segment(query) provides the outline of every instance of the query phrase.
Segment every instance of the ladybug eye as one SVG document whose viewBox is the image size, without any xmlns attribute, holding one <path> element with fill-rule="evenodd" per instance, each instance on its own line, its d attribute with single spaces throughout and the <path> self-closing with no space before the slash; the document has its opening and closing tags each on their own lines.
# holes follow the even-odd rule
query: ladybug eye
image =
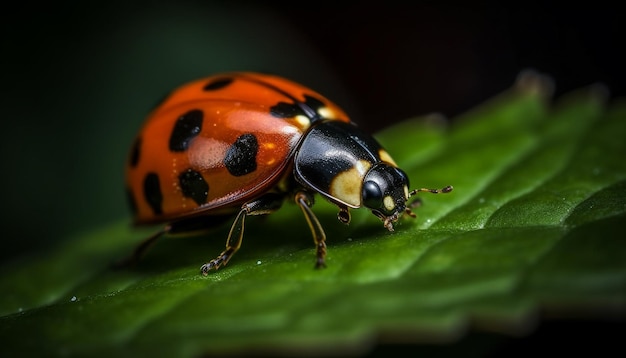
<svg viewBox="0 0 626 358">
<path fill-rule="evenodd" d="M 381 207 L 383 194 L 378 184 L 371 180 L 367 181 L 363 184 L 362 195 L 363 203 L 367 208 L 377 209 Z"/>
</svg>

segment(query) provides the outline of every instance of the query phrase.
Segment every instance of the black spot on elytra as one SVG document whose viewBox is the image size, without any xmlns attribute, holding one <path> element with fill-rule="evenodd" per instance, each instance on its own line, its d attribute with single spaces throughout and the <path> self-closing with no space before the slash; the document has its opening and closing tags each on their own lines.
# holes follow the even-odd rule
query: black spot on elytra
<svg viewBox="0 0 626 358">
<path fill-rule="evenodd" d="M 208 196 L 209 186 L 200 173 L 192 169 L 188 169 L 179 175 L 179 181 L 182 192 L 184 196 L 192 199 L 199 205 L 205 204 Z"/>
<path fill-rule="evenodd" d="M 141 138 L 139 136 L 135 141 L 132 147 L 131 151 L 130 162 L 130 166 L 134 168 L 135 167 L 136 167 L 139 161 L 140 155 L 141 142 Z"/>
<path fill-rule="evenodd" d="M 231 175 L 236 176 L 241 176 L 255 171 L 257 167 L 256 158 L 258 151 L 258 142 L 256 137 L 252 134 L 244 134 L 237 138 L 237 139 L 229 148 L 224 159 L 224 164 Z"/>
<path fill-rule="evenodd" d="M 305 100 L 305 104 L 310 108 L 317 113 L 317 112 L 320 108 L 324 107 L 324 103 L 320 100 L 319 99 L 312 96 L 306 95 L 304 96 Z"/>
<path fill-rule="evenodd" d="M 136 200 L 130 188 L 126 188 L 126 193 L 128 204 L 132 214 L 135 215 L 136 215 L 138 211 L 137 204 Z"/>
<path fill-rule="evenodd" d="M 203 88 L 204 91 L 209 91 L 218 90 L 228 86 L 229 85 L 234 81 L 234 79 L 230 77 L 227 77 L 223 78 L 219 78 L 207 83 Z"/>
<path fill-rule="evenodd" d="M 178 118 L 171 134 L 169 142 L 169 148 L 171 151 L 178 152 L 185 151 L 188 147 L 193 139 L 199 134 L 202 128 L 203 116 L 203 111 L 196 109 L 189 111 Z"/>
<path fill-rule="evenodd" d="M 143 183 L 144 195 L 146 201 L 153 210 L 154 214 L 158 215 L 162 214 L 162 204 L 163 198 L 160 186 L 160 181 L 158 175 L 155 173 L 148 173 L 145 178 Z"/>
<path fill-rule="evenodd" d="M 279 103 L 275 105 L 270 108 L 270 114 L 277 118 L 291 118 L 297 116 L 295 115 L 303 114 L 302 110 L 296 104 L 283 102 L 279 102 Z"/>
<path fill-rule="evenodd" d="M 280 118 L 292 118 L 298 115 L 304 115 L 313 121 L 314 121 L 320 118 L 317 112 L 320 108 L 324 107 L 324 103 L 320 100 L 309 95 L 304 95 L 305 102 L 296 102 L 292 103 L 284 102 L 280 102 L 270 108 L 270 114 L 275 117 Z"/>
</svg>

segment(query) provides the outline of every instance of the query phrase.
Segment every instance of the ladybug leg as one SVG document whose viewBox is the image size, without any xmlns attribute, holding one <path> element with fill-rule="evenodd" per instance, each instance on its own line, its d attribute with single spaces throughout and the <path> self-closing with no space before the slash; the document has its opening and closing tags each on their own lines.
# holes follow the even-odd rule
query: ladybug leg
<svg viewBox="0 0 626 358">
<path fill-rule="evenodd" d="M 349 224 L 351 220 L 351 216 L 349 210 L 347 206 L 339 206 L 339 211 L 337 215 L 339 221 L 347 225 Z"/>
<path fill-rule="evenodd" d="M 256 200 L 243 204 L 232 225 L 226 243 L 226 249 L 216 258 L 202 265 L 200 269 L 202 275 L 207 276 L 209 271 L 218 269 L 227 264 L 233 255 L 237 252 L 241 245 L 244 233 L 245 219 L 248 215 L 266 215 L 279 209 L 282 205 L 285 196 L 275 193 L 269 193 Z"/>
<path fill-rule="evenodd" d="M 137 245 L 132 254 L 127 257 L 117 261 L 111 266 L 115 269 L 119 269 L 128 267 L 136 264 L 147 250 L 154 245 L 157 240 L 170 231 L 171 227 L 172 226 L 168 225 L 161 230 L 157 232 L 151 236 L 145 239 Z"/>
<path fill-rule="evenodd" d="M 319 221 L 311 209 L 313 202 L 312 198 L 307 192 L 300 191 L 295 194 L 295 201 L 302 211 L 310 228 L 316 247 L 316 268 L 322 268 L 326 267 L 325 261 L 326 251 L 326 245 L 325 241 L 326 237 L 325 233 Z"/>
<path fill-rule="evenodd" d="M 202 275 L 206 276 L 210 270 L 216 270 L 220 267 L 227 264 L 227 263 L 234 253 L 240 248 L 243 236 L 245 219 L 247 214 L 245 208 L 242 208 L 237 215 L 235 220 L 232 225 L 226 243 L 226 249 L 216 258 L 202 265 L 200 270 L 201 270 Z"/>
</svg>

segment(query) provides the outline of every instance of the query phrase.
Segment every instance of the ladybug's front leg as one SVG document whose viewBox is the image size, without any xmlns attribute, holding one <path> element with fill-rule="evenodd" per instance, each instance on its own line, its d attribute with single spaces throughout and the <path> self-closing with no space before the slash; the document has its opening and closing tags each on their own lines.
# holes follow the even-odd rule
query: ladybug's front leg
<svg viewBox="0 0 626 358">
<path fill-rule="evenodd" d="M 326 267 L 325 261 L 326 251 L 326 242 L 325 244 L 326 237 L 325 233 L 320 223 L 310 207 L 313 205 L 313 199 L 307 192 L 300 191 L 295 194 L 295 201 L 302 210 L 303 213 L 311 230 L 316 247 L 316 268 L 322 268 Z"/>
<path fill-rule="evenodd" d="M 280 208 L 284 199 L 283 195 L 275 193 L 268 193 L 253 201 L 243 204 L 232 225 L 226 243 L 226 249 L 216 258 L 202 265 L 201 270 L 202 275 L 206 276 L 210 270 L 216 270 L 227 264 L 230 259 L 237 251 L 240 248 L 244 232 L 245 218 L 249 215 L 264 215 L 272 213 Z"/>
<path fill-rule="evenodd" d="M 166 234 L 171 230 L 171 226 L 167 225 L 166 227 L 139 243 L 134 250 L 131 255 L 122 259 L 117 261 L 111 265 L 113 269 L 120 269 L 128 267 L 133 265 L 137 263 L 141 257 L 149 248 L 153 246 L 158 239 Z"/>
</svg>

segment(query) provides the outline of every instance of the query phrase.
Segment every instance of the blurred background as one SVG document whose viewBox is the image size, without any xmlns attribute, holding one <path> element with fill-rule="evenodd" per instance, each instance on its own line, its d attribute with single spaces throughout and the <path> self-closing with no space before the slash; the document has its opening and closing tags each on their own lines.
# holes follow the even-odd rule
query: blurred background
<svg viewBox="0 0 626 358">
<path fill-rule="evenodd" d="M 289 6 L 270 1 L 111 1 L 91 3 L 67 2 L 14 3 L 14 10 L 3 12 L 2 90 L 3 128 L 0 132 L 3 168 L 1 177 L 2 215 L 1 261 L 17 258 L 24 253 L 45 250 L 69 235 L 128 218 L 123 187 L 123 171 L 128 149 L 148 110 L 171 89 L 190 80 L 222 71 L 247 70 L 277 73 L 312 87 L 338 103 L 366 130 L 374 132 L 401 120 L 437 111 L 452 119 L 511 86 L 520 71 L 529 67 L 554 76 L 557 95 L 598 81 L 607 85 L 613 96 L 624 95 L 624 62 L 617 10 L 589 4 L 582 8 L 564 8 L 547 2 L 541 5 L 489 3 L 458 6 L 414 2 L 410 6 L 388 1 L 372 6 L 320 2 L 294 3 Z"/>
</svg>

